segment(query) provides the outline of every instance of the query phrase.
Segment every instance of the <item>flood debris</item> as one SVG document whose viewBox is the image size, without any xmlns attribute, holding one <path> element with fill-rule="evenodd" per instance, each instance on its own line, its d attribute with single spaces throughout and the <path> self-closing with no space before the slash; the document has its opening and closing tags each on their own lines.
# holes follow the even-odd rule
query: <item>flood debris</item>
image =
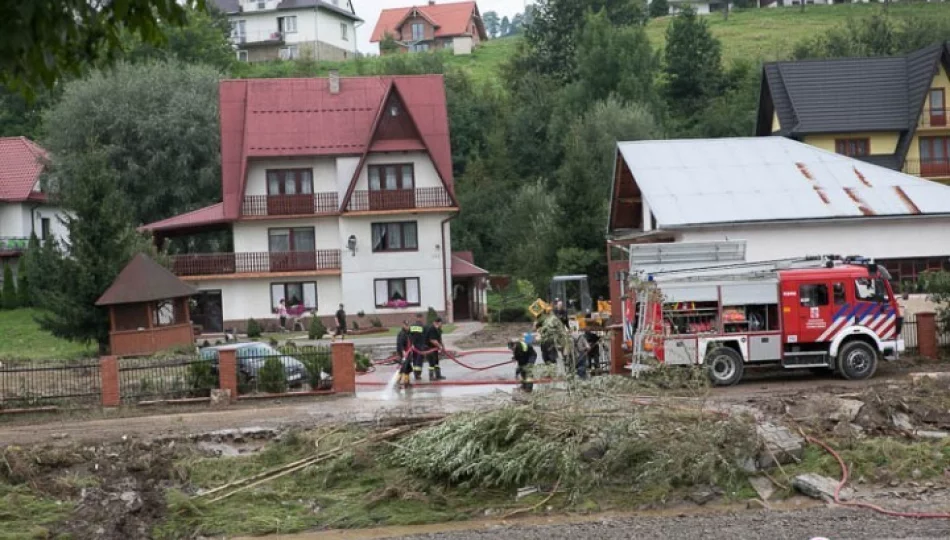
<svg viewBox="0 0 950 540">
<path fill-rule="evenodd" d="M 814 498 L 831 502 L 834 501 L 835 494 L 839 481 L 814 473 L 800 474 L 793 478 L 792 482 L 792 486 L 805 495 Z M 842 488 L 839 493 L 839 500 L 846 501 L 853 497 L 853 491 L 849 488 Z"/>
</svg>

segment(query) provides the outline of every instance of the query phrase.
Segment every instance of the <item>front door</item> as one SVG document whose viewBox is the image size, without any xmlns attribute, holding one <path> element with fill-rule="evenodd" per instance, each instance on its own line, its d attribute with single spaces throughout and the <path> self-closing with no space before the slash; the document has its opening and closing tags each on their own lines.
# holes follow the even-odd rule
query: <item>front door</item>
<svg viewBox="0 0 950 540">
<path fill-rule="evenodd" d="M 828 284 L 823 282 L 799 282 L 798 287 L 798 343 L 811 343 L 818 342 L 828 328 L 831 317 L 831 294 Z"/>
<path fill-rule="evenodd" d="M 201 326 L 203 333 L 221 333 L 224 331 L 223 326 L 223 314 L 222 295 L 220 290 L 210 290 L 206 291 L 200 291 L 194 298 L 195 302 L 194 307 L 191 312 L 192 323 Z"/>
<path fill-rule="evenodd" d="M 470 289 L 467 281 L 453 283 L 453 312 L 455 320 L 467 320 L 471 318 L 471 314 Z"/>
</svg>

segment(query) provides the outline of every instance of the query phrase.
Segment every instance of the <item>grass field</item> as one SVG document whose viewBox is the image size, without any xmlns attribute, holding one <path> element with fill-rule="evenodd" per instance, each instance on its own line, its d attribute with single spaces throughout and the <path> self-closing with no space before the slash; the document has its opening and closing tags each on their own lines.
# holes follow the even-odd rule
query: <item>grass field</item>
<svg viewBox="0 0 950 540">
<path fill-rule="evenodd" d="M 7 359 L 32 359 L 36 360 L 73 358 L 86 355 L 94 355 L 96 350 L 93 344 L 79 344 L 57 338 L 41 329 L 34 319 L 38 312 L 32 309 L 18 309 L 9 311 L 0 311 L 0 360 Z"/>
<path fill-rule="evenodd" d="M 843 25 L 851 18 L 861 18 L 883 12 L 884 7 L 880 4 L 839 4 L 827 6 L 809 5 L 803 13 L 798 7 L 754 9 L 729 13 L 728 21 L 720 14 L 711 14 L 706 17 L 713 34 L 722 41 L 723 59 L 726 63 L 738 59 L 753 61 L 760 60 L 774 60 L 788 58 L 795 44 L 804 39 L 819 35 L 831 28 Z M 950 19 L 950 5 L 942 3 L 891 3 L 889 10 L 894 16 L 913 15 L 935 18 Z M 648 36 L 655 47 L 663 48 L 666 30 L 672 17 L 651 20 L 647 27 Z"/>
</svg>

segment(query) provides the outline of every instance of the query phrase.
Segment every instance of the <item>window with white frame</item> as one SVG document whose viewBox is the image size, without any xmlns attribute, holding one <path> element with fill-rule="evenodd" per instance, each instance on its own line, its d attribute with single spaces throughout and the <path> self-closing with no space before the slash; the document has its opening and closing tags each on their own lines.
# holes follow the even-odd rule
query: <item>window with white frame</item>
<svg viewBox="0 0 950 540">
<path fill-rule="evenodd" d="M 400 251 L 418 251 L 418 243 L 417 222 L 404 222 L 372 223 L 373 252 Z"/>
<path fill-rule="evenodd" d="M 313 310 L 317 309 L 317 294 L 315 282 L 288 282 L 284 283 L 271 283 L 272 310 L 277 310 L 281 300 L 284 300 L 286 308 L 290 309 L 294 308 L 308 310 Z"/>
<path fill-rule="evenodd" d="M 394 278 L 390 279 L 378 279 L 374 281 L 375 295 L 375 302 L 377 307 L 386 308 L 394 308 L 416 306 L 420 306 L 420 282 L 419 278 Z"/>
<path fill-rule="evenodd" d="M 244 50 L 239 50 L 235 53 L 237 53 L 237 57 L 238 61 L 247 62 L 248 60 L 248 51 Z"/>
<path fill-rule="evenodd" d="M 341 35 L 341 39 L 343 40 L 348 41 L 348 28 L 347 23 L 343 22 L 340 23 Z"/>
<path fill-rule="evenodd" d="M 297 16 L 285 16 L 278 18 L 278 31 L 286 34 L 289 33 L 297 33 Z"/>
<path fill-rule="evenodd" d="M 299 58 L 299 51 L 297 45 L 292 45 L 287 47 L 279 49 L 279 55 L 280 59 L 285 60 L 290 60 Z"/>
</svg>

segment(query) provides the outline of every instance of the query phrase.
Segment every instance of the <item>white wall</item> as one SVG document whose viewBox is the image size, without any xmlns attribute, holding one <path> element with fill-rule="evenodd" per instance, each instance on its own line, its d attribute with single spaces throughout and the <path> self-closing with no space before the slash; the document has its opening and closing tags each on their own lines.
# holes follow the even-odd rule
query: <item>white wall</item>
<svg viewBox="0 0 950 540">
<path fill-rule="evenodd" d="M 338 217 L 325 217 L 294 220 L 240 221 L 233 224 L 233 229 L 234 252 L 238 253 L 243 252 L 269 252 L 269 228 L 314 227 L 316 250 L 340 249 L 342 244 L 340 240 L 339 221 Z"/>
<path fill-rule="evenodd" d="M 355 53 L 357 49 L 354 21 L 325 10 L 318 10 L 314 8 L 297 10 L 265 11 L 258 12 L 250 11 L 228 16 L 231 21 L 245 21 L 245 34 L 247 42 L 266 41 L 271 34 L 278 31 L 278 17 L 297 16 L 296 32 L 284 33 L 284 42 L 289 45 L 319 41 Z M 340 28 L 341 21 L 348 26 L 347 34 L 348 40 L 343 40 Z"/>
<path fill-rule="evenodd" d="M 317 314 L 323 316 L 329 316 L 334 314 L 341 300 L 340 276 L 318 276 L 314 277 L 275 279 L 255 279 L 208 281 L 191 282 L 200 290 L 220 290 L 222 294 L 223 319 L 227 321 L 232 320 L 245 320 L 249 318 L 265 319 L 277 316 L 271 311 L 271 284 L 289 282 L 316 282 L 317 294 Z"/>
<path fill-rule="evenodd" d="M 316 40 L 320 41 L 351 52 L 356 52 L 357 48 L 356 42 L 355 25 L 352 19 L 346 18 L 326 10 L 317 10 L 315 20 L 315 28 Z M 347 40 L 342 39 L 342 35 L 340 26 L 341 22 L 347 26 Z"/>
<path fill-rule="evenodd" d="M 267 195 L 266 170 L 271 169 L 313 168 L 314 193 L 337 191 L 338 187 L 337 179 L 336 158 L 302 158 L 300 159 L 278 159 L 256 160 L 249 162 L 247 174 L 247 183 L 245 191 L 246 195 Z"/>
<path fill-rule="evenodd" d="M 453 49 L 455 55 L 467 55 L 472 53 L 473 43 L 473 38 L 466 36 L 461 37 L 455 37 L 453 40 Z"/>
<path fill-rule="evenodd" d="M 943 256 L 950 255 L 950 218 L 871 220 L 855 220 L 851 222 L 771 225 L 767 224 L 677 232 L 677 241 L 747 240 L 747 260 L 752 262 L 810 255 L 835 254 L 844 256 L 858 255 L 876 258 L 901 258 Z"/>
<path fill-rule="evenodd" d="M 340 157 L 336 159 L 337 189 L 341 196 L 342 203 L 342 197 L 346 192 L 358 166 L 361 158 L 353 156 L 354 157 Z"/>
<path fill-rule="evenodd" d="M 55 207 L 46 205 L 38 206 L 32 213 L 33 222 L 31 224 L 31 209 L 35 203 L 0 203 L 0 237 L 29 237 L 34 231 L 40 237 L 42 230 L 42 218 L 50 218 L 50 233 L 60 240 L 68 237 L 68 231 L 60 219 L 64 215 L 62 211 Z"/>
<path fill-rule="evenodd" d="M 383 153 L 373 153 L 367 158 L 366 163 L 361 171 L 355 190 L 368 190 L 368 165 L 375 164 L 407 164 L 412 163 L 414 167 L 414 180 L 416 188 L 442 187 L 442 183 L 428 154 L 424 152 L 387 152 Z"/>
</svg>

